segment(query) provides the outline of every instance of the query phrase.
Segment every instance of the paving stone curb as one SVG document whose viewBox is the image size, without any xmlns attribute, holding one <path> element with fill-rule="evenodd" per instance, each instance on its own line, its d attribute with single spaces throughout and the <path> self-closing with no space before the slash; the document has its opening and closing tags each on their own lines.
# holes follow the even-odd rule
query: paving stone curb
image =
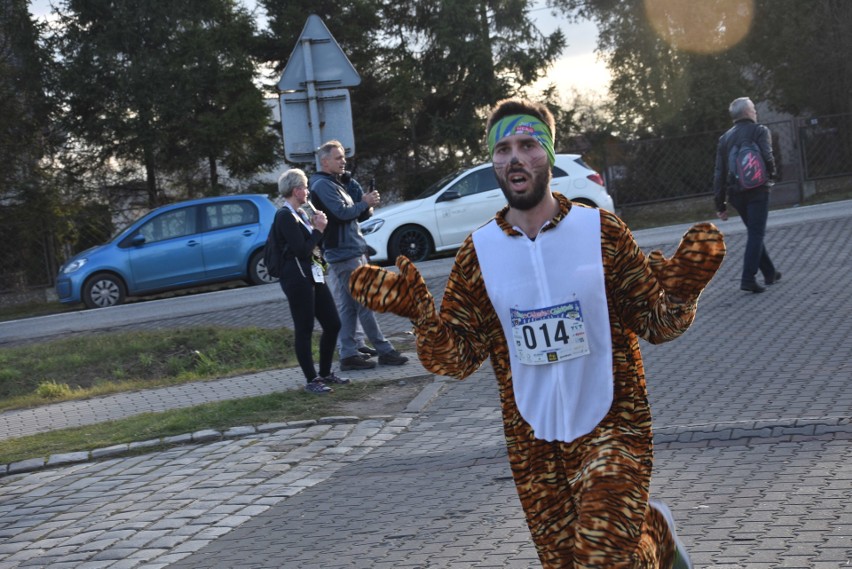
<svg viewBox="0 0 852 569">
<path fill-rule="evenodd" d="M 686 426 L 674 426 L 654 429 L 655 446 L 659 449 L 690 448 L 707 446 L 734 445 L 773 444 L 781 442 L 796 442 L 804 440 L 852 440 L 852 418 L 839 416 L 835 417 L 803 418 L 733 422 Z"/>
<path fill-rule="evenodd" d="M 233 427 L 223 431 L 208 429 L 180 435 L 163 437 L 142 441 L 127 443 L 85 451 L 53 454 L 43 458 L 33 458 L 4 465 L 0 465 L 0 476 L 30 472 L 48 467 L 62 466 L 106 458 L 115 458 L 136 451 L 147 449 L 159 449 L 180 444 L 205 443 L 219 441 L 230 438 L 252 435 L 264 432 L 274 432 L 278 430 L 301 428 L 315 424 L 331 424 L 335 422 L 333 418 L 324 418 L 319 420 L 305 421 L 300 421 L 293 425 L 288 423 L 280 424 L 276 429 L 269 429 L 264 425 L 256 427 L 252 426 Z M 348 417 L 345 423 L 354 422 Z"/>
<path fill-rule="evenodd" d="M 654 430 L 655 445 L 658 449 L 693 448 L 698 447 L 764 444 L 772 444 L 780 442 L 797 442 L 805 439 L 832 440 L 852 440 L 852 418 L 839 416 L 831 417 L 752 421 L 662 427 Z M 355 416 L 332 416 L 317 419 L 258 425 L 237 426 L 221 431 L 211 429 L 141 441 L 133 442 L 85 451 L 52 454 L 46 457 L 27 459 L 7 464 L 0 464 L 0 477 L 107 458 L 113 458 L 140 451 L 160 449 L 175 445 L 208 443 L 263 433 L 272 433 L 280 430 L 306 428 L 313 425 L 358 423 L 362 419 Z M 417 414 L 437 397 L 446 384 L 447 378 L 436 378 L 434 382 L 425 386 L 415 398 L 407 405 L 401 414 Z M 393 417 L 377 416 L 366 419 L 389 420 Z"/>
<path fill-rule="evenodd" d="M 64 466 L 108 458 L 114 458 L 136 452 L 147 450 L 157 450 L 176 445 L 209 443 L 290 429 L 301 429 L 316 425 L 354 424 L 364 420 L 378 420 L 389 422 L 393 420 L 393 416 L 373 416 L 362 418 L 355 416 L 331 416 L 313 420 L 305 420 L 257 425 L 234 426 L 222 431 L 207 429 L 195 432 L 115 445 L 86 451 L 53 454 L 46 457 L 37 457 L 0 465 L 0 477 L 31 472 L 47 468 Z M 404 409 L 400 415 L 418 414 L 437 397 L 445 385 L 446 380 L 436 378 L 434 382 L 426 385 Z"/>
</svg>

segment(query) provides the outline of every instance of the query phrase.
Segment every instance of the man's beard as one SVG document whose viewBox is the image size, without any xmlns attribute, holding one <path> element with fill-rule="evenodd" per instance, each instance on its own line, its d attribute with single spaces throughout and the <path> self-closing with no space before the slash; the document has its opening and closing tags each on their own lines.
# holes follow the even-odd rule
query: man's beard
<svg viewBox="0 0 852 569">
<path fill-rule="evenodd" d="M 550 170 L 546 169 L 546 174 L 526 172 L 531 175 L 533 180 L 532 191 L 522 195 L 516 194 L 508 188 L 510 172 L 507 171 L 505 177 L 497 176 L 498 182 L 505 197 L 508 203 L 511 208 L 524 211 L 532 209 L 544 199 L 552 178 Z"/>
</svg>

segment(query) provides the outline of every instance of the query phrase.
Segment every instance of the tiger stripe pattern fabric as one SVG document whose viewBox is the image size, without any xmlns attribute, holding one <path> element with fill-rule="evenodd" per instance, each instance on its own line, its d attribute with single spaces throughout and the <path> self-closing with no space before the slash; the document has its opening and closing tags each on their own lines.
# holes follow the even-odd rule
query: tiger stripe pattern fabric
<svg viewBox="0 0 852 569">
<path fill-rule="evenodd" d="M 408 314 L 414 324 L 418 355 L 425 368 L 434 373 L 464 379 L 490 358 L 498 384 L 508 456 L 517 490 L 543 568 L 670 568 L 674 557 L 674 541 L 662 516 L 648 505 L 653 458 L 651 417 L 638 338 L 643 338 L 653 344 L 674 340 L 688 328 L 696 315 L 698 296 L 714 274 L 726 252 L 722 235 L 712 224 L 703 224 L 687 232 L 677 252 L 670 260 L 655 252 L 652 265 L 617 215 L 601 210 L 601 242 L 613 351 L 614 400 L 608 414 L 592 432 L 570 443 L 539 440 L 517 409 L 513 391 L 508 348 L 499 320 L 488 298 L 471 238 L 466 240 L 456 256 L 439 312 L 414 266 L 402 257 L 398 259 L 399 275 L 378 278 L 383 269 L 364 268 L 349 281 L 354 295 L 375 310 Z M 406 299 L 406 294 L 381 288 L 410 288 L 414 284 L 417 307 L 386 304 L 382 299 Z M 555 193 L 561 211 L 551 222 L 558 225 L 572 207 L 582 207 Z M 505 221 L 506 208 L 497 214 L 497 220 L 504 233 L 524 238 Z"/>
</svg>

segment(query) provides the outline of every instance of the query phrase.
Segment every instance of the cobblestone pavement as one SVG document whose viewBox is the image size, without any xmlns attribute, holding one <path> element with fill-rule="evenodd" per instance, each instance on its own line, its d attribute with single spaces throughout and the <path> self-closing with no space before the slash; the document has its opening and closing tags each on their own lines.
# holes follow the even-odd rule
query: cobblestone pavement
<svg viewBox="0 0 852 569">
<path fill-rule="evenodd" d="M 533 568 L 538 564 L 507 467 L 495 382 L 488 364 L 464 382 L 437 378 L 430 397 L 399 417 L 292 425 L 135 456 L 97 460 L 0 477 L 0 569 L 16 567 L 333 568 Z M 703 296 L 695 325 L 677 341 L 659 346 L 642 345 L 654 415 L 656 450 L 653 493 L 670 504 L 696 567 L 837 569 L 852 566 L 852 341 L 852 286 L 852 217 L 778 227 L 767 232 L 767 246 L 784 277 L 762 295 L 737 290 L 745 235 L 733 232 L 728 237 L 729 257 Z M 402 334 L 407 323 L 386 323 L 384 330 Z M 664 251 L 671 254 L 675 243 L 665 243 Z M 433 291 L 442 281 L 429 279 Z"/>
</svg>

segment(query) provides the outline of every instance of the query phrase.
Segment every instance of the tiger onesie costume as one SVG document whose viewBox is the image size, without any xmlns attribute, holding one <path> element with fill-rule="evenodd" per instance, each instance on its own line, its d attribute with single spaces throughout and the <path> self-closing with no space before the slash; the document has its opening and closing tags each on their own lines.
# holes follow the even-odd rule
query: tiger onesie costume
<svg viewBox="0 0 852 569">
<path fill-rule="evenodd" d="M 436 374 L 462 379 L 474 373 L 489 355 L 498 383 L 508 455 L 515 484 L 543 568 L 670 568 L 675 556 L 675 540 L 661 512 L 648 506 L 653 457 L 651 419 L 638 336 L 654 344 L 672 340 L 684 332 L 694 319 L 698 297 L 721 264 L 726 249 L 720 231 L 711 223 L 697 224 L 685 234 L 676 253 L 668 260 L 657 250 L 646 257 L 618 216 L 600 209 L 600 237 L 606 302 L 609 316 L 612 351 L 612 405 L 592 431 L 570 442 L 541 440 L 518 410 L 507 338 L 487 292 L 472 235 L 468 237 L 458 252 L 438 311 L 422 277 L 412 263 L 402 256 L 397 259 L 399 274 L 371 266 L 360 267 L 349 281 L 354 297 L 374 310 L 390 312 L 409 318 L 414 326 L 418 355 L 424 367 Z M 572 208 L 585 208 L 554 192 L 560 211 L 542 231 L 551 231 L 565 220 Z M 507 237 L 525 238 L 505 221 L 508 205 L 493 220 Z"/>
</svg>

